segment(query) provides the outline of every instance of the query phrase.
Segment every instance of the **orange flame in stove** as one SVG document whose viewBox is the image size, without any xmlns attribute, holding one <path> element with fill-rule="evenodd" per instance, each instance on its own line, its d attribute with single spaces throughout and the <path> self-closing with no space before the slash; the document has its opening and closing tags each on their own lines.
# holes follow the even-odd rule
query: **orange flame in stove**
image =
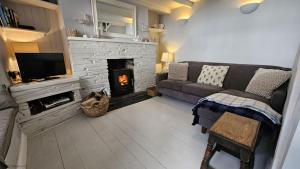
<svg viewBox="0 0 300 169">
<path fill-rule="evenodd" d="M 127 85 L 128 83 L 128 79 L 127 75 L 119 75 L 118 80 L 121 86 Z"/>
</svg>

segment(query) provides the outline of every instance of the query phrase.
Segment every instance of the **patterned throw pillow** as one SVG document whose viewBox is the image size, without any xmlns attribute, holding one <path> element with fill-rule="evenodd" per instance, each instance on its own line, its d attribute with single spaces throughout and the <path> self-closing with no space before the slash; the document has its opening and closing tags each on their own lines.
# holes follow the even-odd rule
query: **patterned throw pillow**
<svg viewBox="0 0 300 169">
<path fill-rule="evenodd" d="M 168 79 L 172 80 L 176 80 L 187 81 L 188 73 L 188 63 L 171 63 L 169 66 Z"/>
<path fill-rule="evenodd" d="M 203 65 L 202 70 L 198 78 L 197 83 L 199 83 L 211 85 L 222 87 L 223 86 L 223 82 L 225 78 L 229 68 L 229 66 L 215 66 Z"/>
<path fill-rule="evenodd" d="M 287 71 L 272 69 L 265 69 L 262 68 L 258 69 L 253 77 L 249 83 L 245 91 L 249 93 L 252 93 L 261 96 L 265 97 L 268 99 L 270 99 L 273 91 L 279 87 L 291 77 L 291 71 Z"/>
</svg>

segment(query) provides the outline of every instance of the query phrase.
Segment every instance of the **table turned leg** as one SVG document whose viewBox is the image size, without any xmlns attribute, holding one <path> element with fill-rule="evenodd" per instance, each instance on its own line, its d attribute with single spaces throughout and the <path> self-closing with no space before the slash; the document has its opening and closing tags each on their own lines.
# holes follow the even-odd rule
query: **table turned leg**
<svg viewBox="0 0 300 169">
<path fill-rule="evenodd" d="M 200 169 L 208 169 L 209 165 L 209 162 L 212 157 L 214 153 L 215 152 L 213 148 L 215 143 L 211 137 L 209 137 L 207 146 L 204 157 L 202 161 Z"/>
<path fill-rule="evenodd" d="M 255 158 L 255 154 L 253 153 L 252 152 L 250 164 L 250 169 L 253 169 L 254 167 Z"/>
<path fill-rule="evenodd" d="M 241 160 L 240 163 L 240 169 L 248 169 L 249 167 L 249 163 Z"/>
<path fill-rule="evenodd" d="M 240 169 L 249 169 L 250 167 L 250 165 L 252 154 L 250 151 L 241 150 L 243 151 L 240 151 L 240 161 L 241 159 L 240 165 Z"/>
<path fill-rule="evenodd" d="M 204 134 L 208 133 L 207 132 L 207 128 L 203 127 L 201 129 L 201 133 Z"/>
</svg>

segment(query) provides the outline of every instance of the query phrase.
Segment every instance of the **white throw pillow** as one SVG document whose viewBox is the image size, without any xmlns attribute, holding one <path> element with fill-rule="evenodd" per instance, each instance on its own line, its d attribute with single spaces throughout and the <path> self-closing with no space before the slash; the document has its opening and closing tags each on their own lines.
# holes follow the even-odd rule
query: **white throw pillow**
<svg viewBox="0 0 300 169">
<path fill-rule="evenodd" d="M 172 80 L 176 80 L 187 81 L 188 73 L 188 63 L 173 63 L 169 64 L 169 66 L 168 79 Z"/>
<path fill-rule="evenodd" d="M 217 66 L 203 65 L 202 70 L 198 78 L 197 83 L 199 83 L 211 85 L 222 87 L 223 86 L 223 82 L 225 78 L 229 68 L 229 66 Z"/>
<path fill-rule="evenodd" d="M 265 69 L 261 68 L 259 69 L 258 69 L 253 77 L 249 83 L 245 91 L 249 93 L 252 93 L 261 96 L 265 97 L 268 99 L 270 99 L 273 92 L 273 91 L 279 87 L 291 77 L 291 71 L 286 71 L 275 69 Z"/>
</svg>

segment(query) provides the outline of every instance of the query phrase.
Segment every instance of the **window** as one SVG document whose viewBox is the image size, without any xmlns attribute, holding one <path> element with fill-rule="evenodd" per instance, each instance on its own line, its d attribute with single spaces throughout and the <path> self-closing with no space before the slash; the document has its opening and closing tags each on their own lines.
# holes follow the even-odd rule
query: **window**
<svg viewBox="0 0 300 169">
<path fill-rule="evenodd" d="M 92 0 L 93 14 L 95 26 L 95 32 L 96 32 L 98 36 L 112 37 L 127 38 L 132 38 L 136 37 L 136 6 L 126 3 L 115 0 Z"/>
</svg>

